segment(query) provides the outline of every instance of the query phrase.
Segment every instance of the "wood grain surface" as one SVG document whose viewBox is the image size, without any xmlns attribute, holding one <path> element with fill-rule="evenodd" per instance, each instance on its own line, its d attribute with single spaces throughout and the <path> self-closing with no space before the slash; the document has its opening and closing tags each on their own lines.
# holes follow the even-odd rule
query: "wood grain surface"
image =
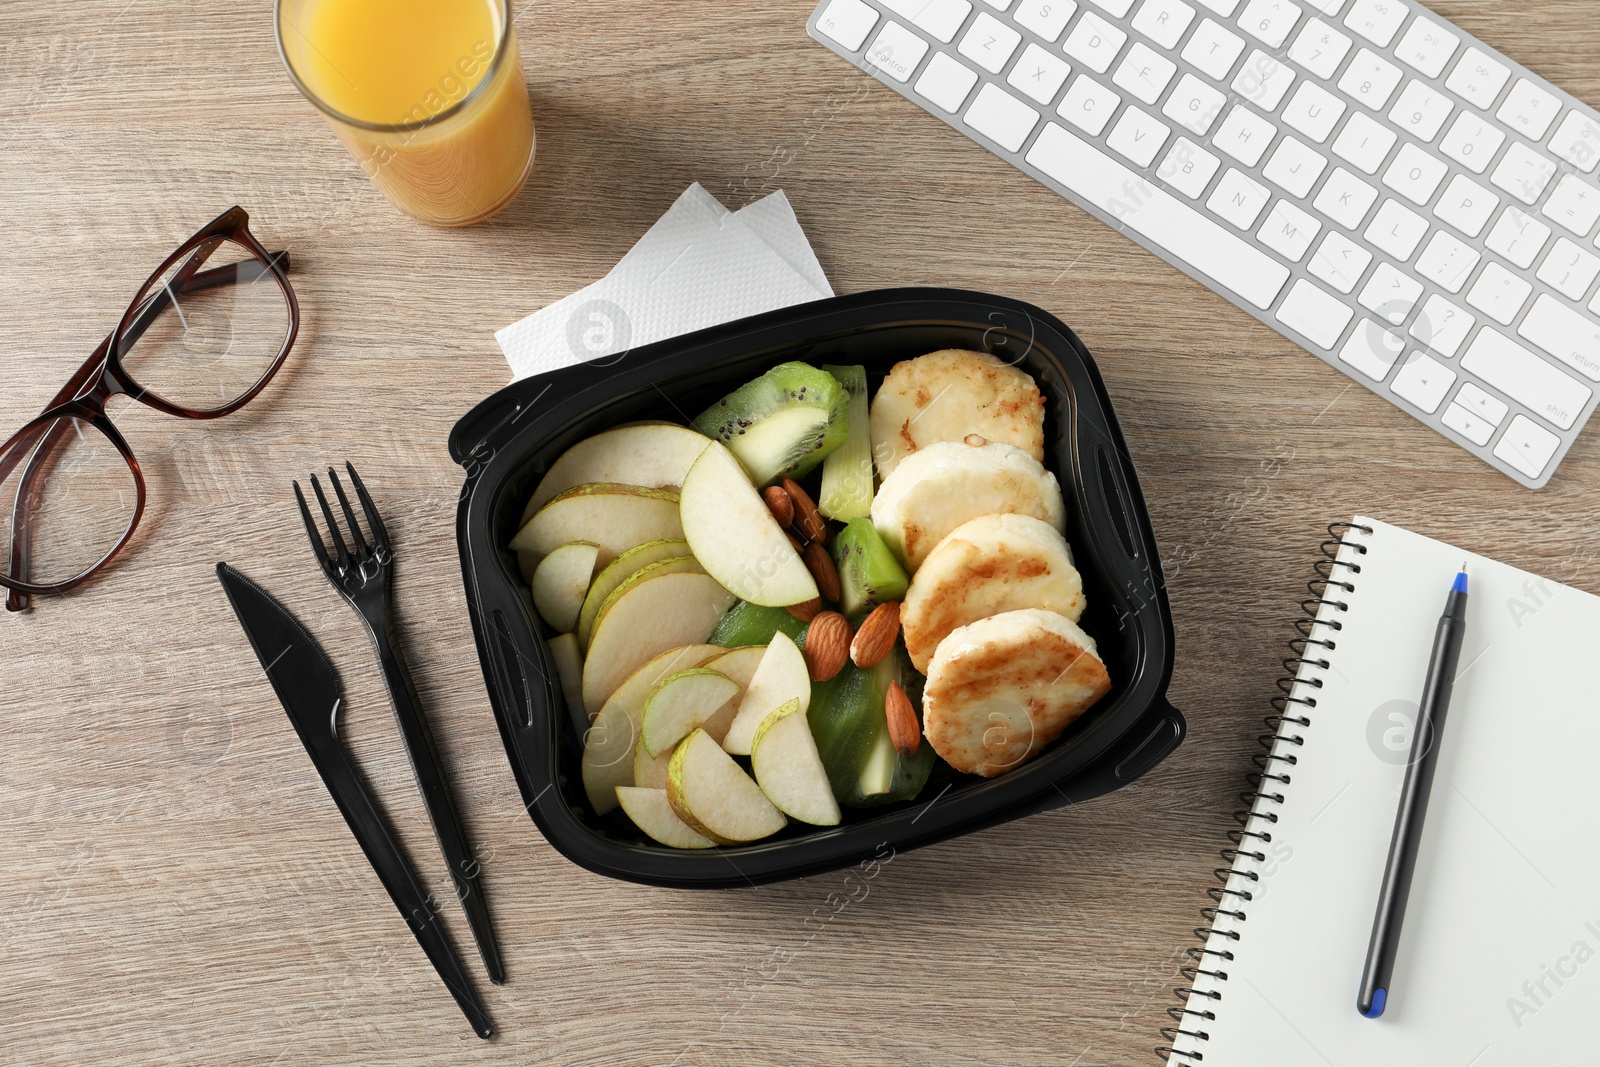
<svg viewBox="0 0 1600 1067">
<path fill-rule="evenodd" d="M 128 404 L 114 411 L 150 479 L 151 507 L 131 551 L 75 595 L 0 621 L 0 1062 L 23 1064 L 698 1064 L 1119 1065 L 1148 1063 L 1198 913 L 1323 525 L 1362 510 L 1599 592 L 1600 433 L 1583 436 L 1546 492 L 1524 490 L 810 42 L 803 28 L 812 3 L 528 2 L 516 15 L 540 135 L 538 166 L 521 199 L 492 222 L 461 231 L 432 230 L 397 214 L 364 178 L 279 66 L 267 3 L 7 0 L 0 8 L 1 423 L 20 426 L 102 337 L 146 273 L 184 236 L 234 202 L 246 207 L 263 242 L 292 249 L 306 326 L 288 367 L 253 406 L 218 424 L 180 422 Z M 833 874 L 757 889 L 704 893 L 650 889 L 591 876 L 554 853 L 524 814 L 485 698 L 454 553 L 453 520 L 460 475 L 444 448 L 453 420 L 508 379 L 492 331 L 600 277 L 692 180 L 734 206 L 785 188 L 838 292 L 925 283 L 986 290 L 1039 304 L 1072 325 L 1099 359 L 1140 474 L 1166 561 L 1180 653 L 1170 695 L 1191 721 L 1189 742 L 1153 775 L 1115 796 L 895 857 L 862 889 Z M 310 766 L 229 612 L 211 570 L 225 558 L 283 597 L 331 652 L 346 681 L 351 735 L 413 852 L 440 889 L 436 847 L 358 621 L 311 565 L 288 480 L 347 457 L 365 472 L 398 543 L 398 605 L 406 648 L 480 845 L 511 981 L 484 994 L 503 1035 L 489 1045 L 474 1039 L 374 878 Z M 1600 103 L 1600 19 L 1588 0 L 1518 4 L 1440 0 L 1437 10 L 1584 99 Z"/>
</svg>

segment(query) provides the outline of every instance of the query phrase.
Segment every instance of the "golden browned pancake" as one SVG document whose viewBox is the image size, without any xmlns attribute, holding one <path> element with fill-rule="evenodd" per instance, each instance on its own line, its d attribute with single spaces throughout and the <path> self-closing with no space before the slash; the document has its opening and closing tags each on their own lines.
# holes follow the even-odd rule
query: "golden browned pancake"
<svg viewBox="0 0 1600 1067">
<path fill-rule="evenodd" d="M 873 450 L 880 477 L 888 477 L 905 457 L 934 443 L 963 440 L 971 434 L 1018 447 L 1036 460 L 1043 460 L 1044 399 L 1031 375 L 987 353 L 948 349 L 900 362 L 892 368 L 873 399 L 869 419 Z"/>
</svg>

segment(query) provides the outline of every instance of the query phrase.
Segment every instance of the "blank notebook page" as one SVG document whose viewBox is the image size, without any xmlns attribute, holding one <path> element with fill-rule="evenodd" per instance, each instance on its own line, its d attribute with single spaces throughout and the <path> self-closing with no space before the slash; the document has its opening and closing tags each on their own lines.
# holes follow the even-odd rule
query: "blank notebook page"
<svg viewBox="0 0 1600 1067">
<path fill-rule="evenodd" d="M 1218 916 L 1206 956 L 1187 1007 L 1216 1017 L 1185 1016 L 1185 1035 L 1169 1043 L 1205 1057 L 1172 1056 L 1169 1063 L 1217 1067 L 1521 1067 L 1600 1062 L 1595 1039 L 1600 1005 L 1600 598 L 1363 517 L 1340 550 L 1333 578 L 1355 585 L 1353 592 L 1331 587 L 1319 614 L 1314 636 L 1335 642 L 1334 650 L 1310 646 L 1309 660 L 1326 653 L 1327 668 L 1304 664 L 1292 692 L 1317 706 L 1289 705 L 1311 725 L 1283 724 L 1273 752 L 1297 757 L 1296 765 L 1271 764 L 1292 781 L 1262 786 L 1283 801 L 1258 800 L 1247 829 L 1272 835 L 1270 843 L 1246 837 L 1244 847 L 1265 858 L 1239 857 L 1227 888 L 1253 896 L 1224 898 L 1245 917 Z M 1359 1017 L 1355 1004 L 1405 769 L 1416 708 L 1445 595 L 1464 559 L 1471 577 L 1467 630 L 1385 1015 L 1376 1021 Z"/>
</svg>

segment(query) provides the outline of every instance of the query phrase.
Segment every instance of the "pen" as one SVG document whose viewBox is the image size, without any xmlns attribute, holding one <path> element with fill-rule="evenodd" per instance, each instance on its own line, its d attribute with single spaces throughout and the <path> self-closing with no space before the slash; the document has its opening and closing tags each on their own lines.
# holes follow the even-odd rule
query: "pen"
<svg viewBox="0 0 1600 1067">
<path fill-rule="evenodd" d="M 1465 563 L 1451 586 L 1438 626 L 1419 705 L 1417 719 L 1357 1002 L 1359 1013 L 1373 1020 L 1384 1013 L 1428 802 L 1465 631 L 1468 584 Z"/>
</svg>

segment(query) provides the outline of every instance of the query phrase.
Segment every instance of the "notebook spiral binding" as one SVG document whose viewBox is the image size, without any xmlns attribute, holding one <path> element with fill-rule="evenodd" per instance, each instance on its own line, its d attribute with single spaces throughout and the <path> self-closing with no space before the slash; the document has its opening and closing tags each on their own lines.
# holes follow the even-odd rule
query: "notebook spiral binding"
<svg viewBox="0 0 1600 1067">
<path fill-rule="evenodd" d="M 1342 622 L 1330 616 L 1349 610 L 1341 596 L 1354 592 L 1361 565 L 1338 559 L 1341 548 L 1350 547 L 1360 557 L 1369 551 L 1362 542 L 1345 539 L 1352 529 L 1371 535 L 1372 528 L 1352 523 L 1334 523 L 1327 527 L 1328 538 L 1318 547 L 1323 557 L 1314 564 L 1316 576 L 1306 584 L 1311 596 L 1299 604 L 1304 617 L 1294 620 L 1298 636 L 1287 643 L 1292 655 L 1282 660 L 1285 673 L 1275 682 L 1281 693 L 1270 701 L 1275 712 L 1262 720 L 1270 732 L 1256 737 L 1263 751 L 1251 756 L 1256 769 L 1245 776 L 1247 790 L 1238 795 L 1243 807 L 1232 814 L 1239 827 L 1227 833 L 1232 846 L 1218 853 L 1228 866 L 1213 869 L 1213 876 L 1222 884 L 1206 889 L 1214 905 L 1199 910 L 1205 924 L 1192 931 L 1201 944 L 1184 950 L 1192 964 L 1178 971 L 1186 983 L 1172 990 L 1182 1005 L 1166 1009 L 1175 1025 L 1159 1030 L 1166 1043 L 1154 1049 L 1166 1064 L 1203 1064 L 1206 1055 L 1193 1045 L 1211 1040 L 1204 1024 L 1217 1018 L 1209 1007 L 1193 1008 L 1189 1002 L 1197 996 L 1219 1003 L 1223 994 L 1215 989 L 1196 989 L 1196 982 L 1202 975 L 1219 983 L 1229 980 L 1225 965 L 1236 957 L 1230 949 L 1210 947 L 1213 935 L 1235 942 L 1243 937 L 1238 930 L 1216 928 L 1219 916 L 1243 922 L 1249 914 L 1242 908 L 1254 898 L 1251 891 L 1227 887 L 1234 873 L 1253 882 L 1261 880 L 1258 872 L 1233 869 L 1240 856 L 1262 863 L 1268 859 L 1259 846 L 1272 843 L 1271 827 L 1279 818 L 1268 806 L 1282 804 L 1297 756 L 1277 753 L 1281 742 L 1300 747 L 1313 720 L 1303 712 L 1316 708 L 1316 697 L 1295 695 L 1297 682 L 1319 690 L 1323 679 L 1304 670 L 1328 670 L 1331 665 L 1325 654 L 1335 649 Z M 1330 617 L 1319 617 L 1326 606 Z"/>
</svg>

